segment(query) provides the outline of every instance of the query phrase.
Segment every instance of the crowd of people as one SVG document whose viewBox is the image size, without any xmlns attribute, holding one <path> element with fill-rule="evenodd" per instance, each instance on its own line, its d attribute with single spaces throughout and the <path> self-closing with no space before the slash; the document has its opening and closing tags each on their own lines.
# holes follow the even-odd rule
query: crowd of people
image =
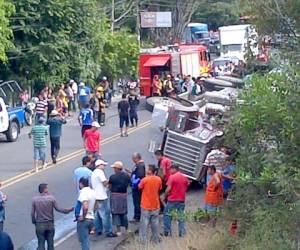
<svg viewBox="0 0 300 250">
<path fill-rule="evenodd" d="M 98 97 L 99 87 L 96 87 L 95 94 L 91 95 L 89 88 L 80 84 L 86 95 L 78 91 L 80 112 L 78 117 L 85 149 L 85 155 L 82 160 L 82 166 L 75 169 L 74 174 L 75 187 L 78 194 L 75 208 L 60 208 L 55 199 L 50 193 L 47 183 L 41 183 L 38 188 L 39 194 L 33 198 L 31 215 L 32 221 L 36 228 L 36 233 L 38 241 L 38 249 L 45 249 L 45 241 L 49 250 L 54 249 L 54 210 L 63 213 L 69 213 L 74 212 L 77 225 L 77 236 L 83 250 L 89 250 L 89 235 L 103 235 L 107 237 L 117 237 L 122 235 L 123 231 L 129 230 L 128 211 L 128 188 L 131 187 L 134 213 L 131 223 L 139 223 L 139 241 L 144 244 L 149 240 L 148 233 L 149 225 L 152 233 L 151 239 L 156 243 L 160 243 L 162 236 L 167 237 L 172 235 L 172 220 L 177 219 L 179 237 L 184 237 L 186 233 L 184 213 L 186 196 L 190 182 L 177 165 L 170 158 L 165 156 L 162 150 L 155 151 L 155 156 L 158 164 L 146 164 L 140 153 L 133 153 L 132 158 L 134 167 L 130 169 L 126 168 L 121 160 L 111 165 L 114 173 L 108 178 L 107 172 L 108 164 L 101 153 L 101 134 L 99 130 L 102 124 L 97 121 L 99 113 L 95 112 L 92 99 Z M 36 124 L 32 129 L 29 135 L 33 137 L 35 166 L 37 171 L 39 161 L 45 167 L 46 136 L 50 135 L 52 163 L 55 163 L 60 149 L 61 126 L 66 123 L 66 113 L 62 113 L 59 107 L 55 105 L 51 110 L 41 109 Z M 221 163 L 221 168 L 218 172 L 216 164 L 208 159 L 204 164 L 207 170 L 207 185 L 204 199 L 205 209 L 209 215 L 209 222 L 215 226 L 219 208 L 227 197 L 234 178 L 232 174 L 234 170 L 230 153 L 227 149 L 221 149 L 226 159 Z M 137 107 L 139 102 L 137 94 L 133 91 L 128 94 L 123 94 L 122 99 L 117 105 L 120 123 L 121 137 L 129 135 L 127 130 L 130 120 L 133 127 L 138 125 Z M 193 79 L 187 76 L 179 84 L 183 90 L 192 91 L 194 85 L 200 85 L 201 79 Z M 0 192 L 0 231 L 2 231 L 5 214 L 4 203 L 8 197 Z M 49 88 L 45 88 L 39 95 L 41 101 L 46 103 L 44 97 Z M 166 81 L 170 89 L 176 87 L 173 83 L 172 77 L 168 77 Z M 159 219 L 162 212 L 163 220 L 163 232 L 161 235 Z M 180 214 L 176 218 L 171 215 L 175 211 Z M 76 108 L 76 104 L 70 106 Z M 7 236 L 5 241 L 9 242 Z M 80 95 L 85 97 L 80 99 Z"/>
<path fill-rule="evenodd" d="M 165 79 L 156 74 L 153 78 L 152 83 L 153 88 L 152 91 L 153 96 L 161 96 L 176 97 L 176 95 L 186 92 L 191 96 L 198 96 L 204 93 L 205 92 L 204 83 L 204 77 L 200 77 L 200 76 L 196 78 L 189 75 L 185 76 L 178 75 L 175 77 L 169 74 L 167 75 Z"/>
<path fill-rule="evenodd" d="M 79 112 L 78 121 L 81 128 L 81 135 L 86 146 L 86 152 L 99 153 L 99 143 L 95 143 L 95 131 L 102 126 L 105 126 L 105 116 L 106 100 L 108 93 L 109 83 L 105 77 L 94 89 L 94 93 L 91 92 L 91 88 L 86 86 L 81 82 L 78 87 L 76 81 L 70 80 L 69 86 L 62 85 L 59 89 L 57 97 L 54 98 L 52 90 L 47 86 L 39 93 L 35 113 L 36 122 L 29 134 L 29 138 L 33 138 L 34 152 L 34 168 L 37 172 L 40 167 L 46 168 L 46 157 L 47 139 L 48 133 L 50 138 L 52 163 L 56 164 L 60 148 L 60 140 L 62 133 L 62 125 L 67 123 L 66 117 L 71 115 L 71 111 L 75 113 L 79 107 Z M 131 127 L 138 126 L 138 115 L 139 97 L 135 89 L 131 89 L 128 94 L 122 94 L 122 99 L 118 104 L 119 124 L 121 137 L 128 136 L 128 128 L 131 123 Z M 22 100 L 25 101 L 24 97 Z"/>
</svg>

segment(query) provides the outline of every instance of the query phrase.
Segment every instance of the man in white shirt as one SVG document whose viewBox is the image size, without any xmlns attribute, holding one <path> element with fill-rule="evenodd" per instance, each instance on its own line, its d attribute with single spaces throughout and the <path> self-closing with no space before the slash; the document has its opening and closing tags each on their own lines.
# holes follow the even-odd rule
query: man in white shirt
<svg viewBox="0 0 300 250">
<path fill-rule="evenodd" d="M 96 168 L 94 171 L 91 176 L 91 181 L 92 187 L 95 192 L 98 209 L 97 212 L 102 221 L 105 233 L 107 237 L 116 237 L 117 235 L 112 232 L 112 225 L 110 211 L 109 206 L 109 202 L 107 193 L 107 189 L 108 181 L 105 175 L 104 170 L 104 169 L 107 164 L 108 163 L 102 160 L 98 160 L 94 163 Z M 98 232 L 96 233 L 100 234 L 102 233 Z"/>
<path fill-rule="evenodd" d="M 82 250 L 90 250 L 89 243 L 89 234 L 94 234 L 94 221 L 95 217 L 94 214 L 96 202 L 96 198 L 95 191 L 89 187 L 89 180 L 83 176 L 79 181 L 80 191 L 75 210 L 75 215 L 77 222 L 77 230 L 78 238 L 81 244 Z"/>
</svg>

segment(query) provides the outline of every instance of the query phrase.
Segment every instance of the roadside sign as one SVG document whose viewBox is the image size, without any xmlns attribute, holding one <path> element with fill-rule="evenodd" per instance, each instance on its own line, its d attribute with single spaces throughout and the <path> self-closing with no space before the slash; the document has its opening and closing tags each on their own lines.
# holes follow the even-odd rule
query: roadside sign
<svg viewBox="0 0 300 250">
<path fill-rule="evenodd" d="M 141 28 L 153 28 L 168 27 L 172 27 L 172 12 L 142 12 L 140 13 L 141 17 Z"/>
</svg>

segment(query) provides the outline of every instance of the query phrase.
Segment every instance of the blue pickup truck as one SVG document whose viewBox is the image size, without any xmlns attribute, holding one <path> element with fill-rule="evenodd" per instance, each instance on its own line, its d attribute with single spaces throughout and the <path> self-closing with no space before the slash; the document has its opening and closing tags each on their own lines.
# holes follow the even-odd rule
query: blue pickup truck
<svg viewBox="0 0 300 250">
<path fill-rule="evenodd" d="M 21 87 L 19 85 L 16 81 L 8 81 L 6 82 L 0 81 L 0 133 L 4 134 L 9 142 L 13 142 L 17 140 L 20 133 L 21 128 L 29 121 L 26 118 L 26 113 L 29 111 L 26 111 L 26 107 L 18 106 L 20 107 L 11 107 L 7 105 L 8 101 L 8 96 L 13 93 L 17 95 L 22 91 Z"/>
<path fill-rule="evenodd" d="M 20 133 L 21 128 L 25 125 L 25 110 L 23 107 L 19 107 L 13 108 L 7 107 L 3 99 L 3 98 L 0 97 L 0 133 L 4 133 L 6 137 L 9 142 L 13 142 L 17 140 Z"/>
</svg>

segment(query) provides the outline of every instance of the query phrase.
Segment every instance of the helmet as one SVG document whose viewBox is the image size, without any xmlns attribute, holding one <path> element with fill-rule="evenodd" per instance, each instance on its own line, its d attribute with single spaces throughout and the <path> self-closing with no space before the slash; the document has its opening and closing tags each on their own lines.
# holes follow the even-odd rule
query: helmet
<svg viewBox="0 0 300 250">
<path fill-rule="evenodd" d="M 105 81 L 107 80 L 107 77 L 105 76 L 103 76 L 102 80 Z"/>
<path fill-rule="evenodd" d="M 98 87 L 97 88 L 97 92 L 103 92 L 104 90 L 105 89 L 101 86 L 100 86 Z"/>
</svg>

